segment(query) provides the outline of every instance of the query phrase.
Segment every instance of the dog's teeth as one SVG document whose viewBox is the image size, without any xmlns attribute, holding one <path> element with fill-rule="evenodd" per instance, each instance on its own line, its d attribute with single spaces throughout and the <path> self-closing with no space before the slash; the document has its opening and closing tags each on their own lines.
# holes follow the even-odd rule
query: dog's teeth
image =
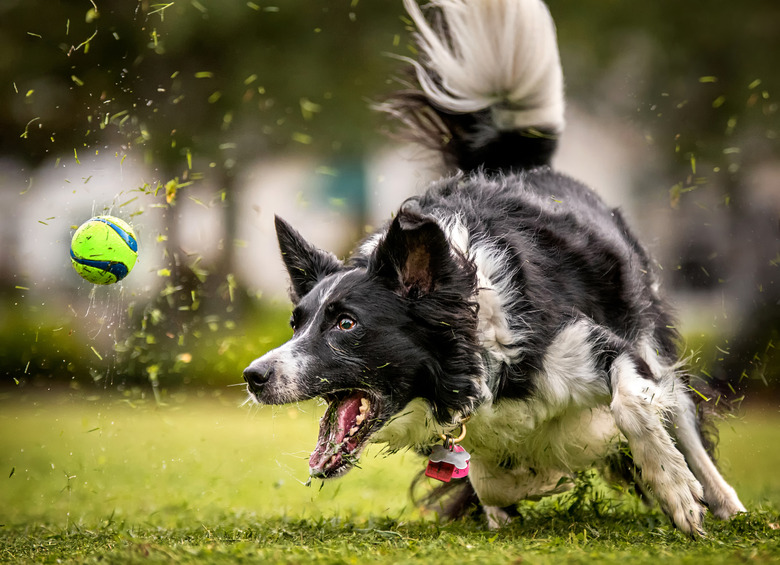
<svg viewBox="0 0 780 565">
<path fill-rule="evenodd" d="M 353 426 L 349 431 L 348 435 L 351 436 L 355 434 L 359 429 L 359 426 Z"/>
<path fill-rule="evenodd" d="M 359 409 L 362 414 L 363 414 L 368 411 L 370 407 L 370 403 L 368 399 L 362 396 L 361 400 L 361 404 Z"/>
<path fill-rule="evenodd" d="M 356 418 L 355 420 L 357 425 L 358 425 L 362 424 L 366 417 L 365 413 L 361 412 Z"/>
</svg>

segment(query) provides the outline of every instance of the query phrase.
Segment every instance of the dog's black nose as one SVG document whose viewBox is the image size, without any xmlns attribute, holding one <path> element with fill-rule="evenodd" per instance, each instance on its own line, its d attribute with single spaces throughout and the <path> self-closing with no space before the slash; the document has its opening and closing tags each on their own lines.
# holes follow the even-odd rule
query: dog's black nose
<svg viewBox="0 0 780 565">
<path fill-rule="evenodd" d="M 244 370 L 243 375 L 244 379 L 247 383 L 251 391 L 258 394 L 264 387 L 273 374 L 273 366 L 269 364 L 256 365 L 252 364 Z"/>
</svg>

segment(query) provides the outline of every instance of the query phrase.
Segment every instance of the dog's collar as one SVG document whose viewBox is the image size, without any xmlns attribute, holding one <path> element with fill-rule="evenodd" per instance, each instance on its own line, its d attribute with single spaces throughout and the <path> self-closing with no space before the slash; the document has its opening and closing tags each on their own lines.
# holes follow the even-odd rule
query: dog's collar
<svg viewBox="0 0 780 565">
<path fill-rule="evenodd" d="M 440 437 L 445 444 L 449 446 L 453 446 L 459 443 L 465 439 L 467 433 L 466 424 L 469 420 L 471 416 L 467 416 L 463 418 L 459 421 L 460 429 L 460 433 L 456 438 L 454 435 L 447 433 L 441 433 Z"/>
</svg>

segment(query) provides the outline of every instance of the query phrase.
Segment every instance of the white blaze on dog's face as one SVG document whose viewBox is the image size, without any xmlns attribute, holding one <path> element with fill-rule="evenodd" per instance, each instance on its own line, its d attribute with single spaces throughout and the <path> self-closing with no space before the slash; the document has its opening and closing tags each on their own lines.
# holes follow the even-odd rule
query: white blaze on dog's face
<svg viewBox="0 0 780 565">
<path fill-rule="evenodd" d="M 253 361 L 244 372 L 250 397 L 261 404 L 283 404 L 321 396 L 329 404 L 320 424 L 319 439 L 310 459 L 311 476 L 322 478 L 337 477 L 350 469 L 372 434 L 416 397 L 428 400 L 436 416 L 445 421 L 455 412 L 467 412 L 477 395 L 472 375 L 479 372 L 475 337 L 476 315 L 469 299 L 472 285 L 459 279 L 474 276 L 455 263 L 441 229 L 431 220 L 414 217 L 404 225 L 397 219 L 371 255 L 354 257 L 354 264 L 346 266 L 332 255 L 313 247 L 288 225 L 277 218 L 277 231 L 283 258 L 291 279 L 291 295 L 294 305 L 291 321 L 294 333 L 290 341 Z M 450 288 L 452 279 L 457 279 L 457 288 L 465 288 L 461 296 Z"/>
</svg>

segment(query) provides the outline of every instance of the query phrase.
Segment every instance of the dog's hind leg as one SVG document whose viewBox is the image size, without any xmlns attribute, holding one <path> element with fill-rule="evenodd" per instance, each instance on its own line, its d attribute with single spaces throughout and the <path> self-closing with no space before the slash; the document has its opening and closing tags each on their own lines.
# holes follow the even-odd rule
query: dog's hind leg
<svg viewBox="0 0 780 565">
<path fill-rule="evenodd" d="M 643 377 L 637 365 L 637 359 L 625 352 L 616 357 L 610 369 L 610 375 L 612 398 L 610 408 L 617 425 L 626 438 L 635 463 L 639 469 L 642 480 L 651 490 L 662 508 L 680 530 L 694 537 L 703 534 L 702 521 L 704 512 L 702 487 L 686 464 L 684 456 L 676 447 L 665 425 L 675 412 L 676 394 L 674 390 L 676 383 L 671 379 L 656 381 Z"/>
<path fill-rule="evenodd" d="M 723 478 L 705 449 L 699 433 L 694 403 L 689 396 L 680 389 L 677 407 L 673 416 L 674 432 L 678 443 L 678 447 L 683 454 L 690 468 L 702 485 L 704 490 L 704 499 L 711 512 L 719 519 L 728 519 L 740 512 L 747 511 L 732 488 Z"/>
</svg>

